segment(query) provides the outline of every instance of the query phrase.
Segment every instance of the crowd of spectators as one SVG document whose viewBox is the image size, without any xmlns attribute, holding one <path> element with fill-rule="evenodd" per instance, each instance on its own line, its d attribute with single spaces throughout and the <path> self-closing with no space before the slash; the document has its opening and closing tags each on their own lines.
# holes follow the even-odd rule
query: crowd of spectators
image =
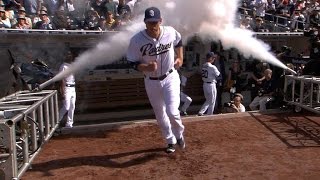
<svg viewBox="0 0 320 180">
<path fill-rule="evenodd" d="M 285 31 L 302 31 L 306 29 L 318 28 L 320 24 L 320 0 L 242 0 L 242 6 L 245 10 L 242 9 L 241 15 L 242 13 L 243 15 L 240 21 L 240 27 L 243 28 L 252 30 L 256 32 L 267 32 L 275 30 L 270 24 L 270 22 L 274 25 L 278 26 L 281 25 Z"/>
<path fill-rule="evenodd" d="M 0 0 L 0 28 L 27 29 L 59 30 L 73 30 L 77 29 L 92 30 L 97 30 L 116 31 L 131 23 L 132 18 L 138 10 L 141 0 L 65 0 Z"/>
<path fill-rule="evenodd" d="M 0 0 L 0 28 L 32 29 L 59 30 L 65 29 L 68 30 L 80 29 L 89 30 L 100 30 L 115 31 L 119 30 L 124 26 L 131 23 L 132 17 L 139 12 L 139 6 L 142 0 L 52 0 Z M 280 25 L 289 31 L 294 31 L 312 28 L 317 28 L 320 24 L 320 0 L 242 0 L 242 5 L 240 21 L 240 27 L 258 32 L 267 32 L 274 31 L 274 25 Z"/>
</svg>

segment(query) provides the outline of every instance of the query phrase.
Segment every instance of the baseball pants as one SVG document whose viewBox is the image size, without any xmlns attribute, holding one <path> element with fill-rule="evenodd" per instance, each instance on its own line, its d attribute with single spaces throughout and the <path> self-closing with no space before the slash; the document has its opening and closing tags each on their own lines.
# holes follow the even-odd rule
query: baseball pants
<svg viewBox="0 0 320 180">
<path fill-rule="evenodd" d="M 178 110 L 180 102 L 180 81 L 179 76 L 176 70 L 175 70 L 170 74 L 162 81 L 158 80 L 151 80 L 145 77 L 145 86 L 146 90 L 150 103 L 152 106 L 158 123 L 162 132 L 162 134 L 168 144 L 176 144 L 177 140 L 183 137 L 184 127 L 181 120 L 179 110 Z"/>
<path fill-rule="evenodd" d="M 75 88 L 73 87 L 65 87 L 64 96 L 63 105 L 61 108 L 59 112 L 59 121 L 61 121 L 66 113 L 68 113 L 67 115 L 67 119 L 66 126 L 71 126 L 72 128 L 73 122 L 74 112 L 75 108 L 76 94 Z"/>
<path fill-rule="evenodd" d="M 190 97 L 184 93 L 182 92 L 180 92 L 180 101 L 184 102 L 183 103 L 183 104 L 180 109 L 181 111 L 186 112 L 187 109 L 190 105 L 192 101 L 191 97 Z"/>
<path fill-rule="evenodd" d="M 266 104 L 269 102 L 274 100 L 274 97 L 270 96 L 256 96 L 252 102 L 251 102 L 249 106 L 251 110 L 257 110 L 258 105 L 260 106 L 259 110 L 261 111 L 265 111 L 266 109 Z"/>
<path fill-rule="evenodd" d="M 203 114 L 207 111 L 206 115 L 212 115 L 214 110 L 216 99 L 217 92 L 216 89 L 216 83 L 203 83 L 203 85 L 204 95 L 206 100 L 202 106 L 199 112 L 199 114 Z"/>
</svg>

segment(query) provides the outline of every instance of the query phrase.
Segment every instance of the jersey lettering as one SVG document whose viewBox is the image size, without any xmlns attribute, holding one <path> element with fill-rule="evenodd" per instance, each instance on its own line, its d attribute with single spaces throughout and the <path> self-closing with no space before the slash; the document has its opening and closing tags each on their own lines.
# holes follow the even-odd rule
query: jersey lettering
<svg viewBox="0 0 320 180">
<path fill-rule="evenodd" d="M 143 45 L 140 49 L 141 54 L 142 52 L 142 56 L 148 55 L 150 56 L 154 56 L 162 54 L 168 52 L 171 47 L 172 43 L 171 42 L 167 44 L 161 44 L 157 47 L 154 47 L 152 43 L 150 43 Z"/>
</svg>

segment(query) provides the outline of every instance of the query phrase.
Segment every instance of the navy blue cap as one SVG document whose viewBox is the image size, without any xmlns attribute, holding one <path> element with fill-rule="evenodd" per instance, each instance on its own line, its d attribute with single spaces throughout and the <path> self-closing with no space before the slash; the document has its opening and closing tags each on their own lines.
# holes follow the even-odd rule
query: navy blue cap
<svg viewBox="0 0 320 180">
<path fill-rule="evenodd" d="M 208 59 L 212 57 L 215 57 L 215 54 L 212 52 L 208 52 L 206 56 L 207 60 Z"/>
<path fill-rule="evenodd" d="M 145 11 L 145 16 L 144 21 L 147 22 L 156 22 L 161 20 L 161 14 L 159 9 L 155 7 L 149 7 L 151 8 L 147 8 Z"/>
</svg>

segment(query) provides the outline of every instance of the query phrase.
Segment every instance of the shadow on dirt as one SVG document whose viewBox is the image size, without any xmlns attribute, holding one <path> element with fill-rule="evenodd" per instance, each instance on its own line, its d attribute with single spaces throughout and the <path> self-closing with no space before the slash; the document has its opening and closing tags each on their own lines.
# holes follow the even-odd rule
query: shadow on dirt
<svg viewBox="0 0 320 180">
<path fill-rule="evenodd" d="M 264 116 L 256 116 L 252 113 L 250 113 L 251 116 L 276 136 L 285 144 L 290 148 L 299 148 L 316 147 L 320 147 L 320 126 L 319 122 L 309 118 L 309 117 L 304 115 L 290 114 L 277 114 Z"/>
<path fill-rule="evenodd" d="M 125 168 L 141 164 L 163 157 L 169 156 L 164 152 L 164 148 L 153 148 L 155 149 L 137 150 L 139 151 L 128 152 L 110 155 L 94 156 L 81 157 L 77 157 L 66 159 L 58 159 L 42 163 L 33 164 L 31 169 L 28 171 L 38 171 L 43 172 L 45 176 L 53 176 L 50 172 L 51 170 L 67 168 L 81 166 L 97 166 L 115 168 Z M 128 157 L 130 156 L 135 156 L 132 158 Z M 128 159 L 130 160 L 123 160 Z"/>
</svg>

